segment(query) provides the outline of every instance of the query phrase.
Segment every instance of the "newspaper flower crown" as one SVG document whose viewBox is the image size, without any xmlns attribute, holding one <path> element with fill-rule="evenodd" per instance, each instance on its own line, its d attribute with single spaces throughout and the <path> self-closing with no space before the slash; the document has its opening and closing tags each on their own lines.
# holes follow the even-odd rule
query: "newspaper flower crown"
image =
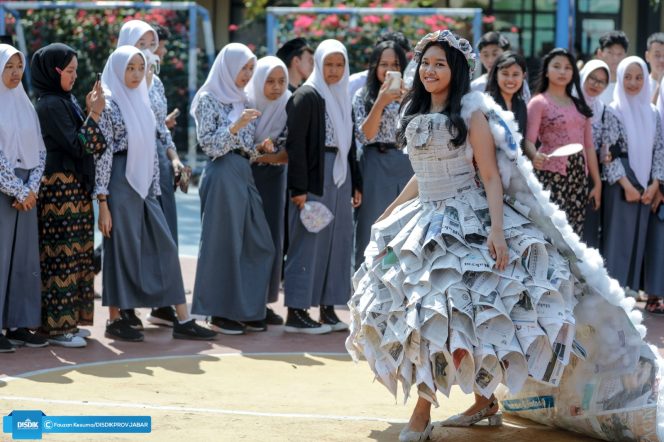
<svg viewBox="0 0 664 442">
<path fill-rule="evenodd" d="M 457 38 L 450 30 L 439 30 L 428 34 L 419 41 L 414 50 L 414 60 L 419 63 L 423 54 L 425 46 L 433 42 L 445 42 L 462 53 L 467 61 L 471 76 L 476 68 L 477 61 L 476 56 L 470 43 L 465 38 Z"/>
</svg>

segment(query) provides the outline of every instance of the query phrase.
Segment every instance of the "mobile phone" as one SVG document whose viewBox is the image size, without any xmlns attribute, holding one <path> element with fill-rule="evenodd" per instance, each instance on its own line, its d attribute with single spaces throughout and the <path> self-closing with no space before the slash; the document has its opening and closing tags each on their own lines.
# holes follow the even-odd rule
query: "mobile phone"
<svg viewBox="0 0 664 442">
<path fill-rule="evenodd" d="M 401 89 L 401 73 L 397 71 L 387 71 L 386 74 L 385 80 L 388 84 L 388 90 L 397 91 Z"/>
<path fill-rule="evenodd" d="M 96 82 L 100 82 L 101 80 L 102 74 L 98 72 L 96 75 Z"/>
<path fill-rule="evenodd" d="M 179 109 L 177 108 L 176 108 L 172 111 L 171 115 L 172 114 L 174 118 L 177 118 L 181 113 Z"/>
</svg>

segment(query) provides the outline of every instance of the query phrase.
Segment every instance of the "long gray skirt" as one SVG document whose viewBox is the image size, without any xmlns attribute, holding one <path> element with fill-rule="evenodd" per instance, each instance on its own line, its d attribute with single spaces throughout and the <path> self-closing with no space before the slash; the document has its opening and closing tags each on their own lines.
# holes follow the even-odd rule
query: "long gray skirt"
<svg viewBox="0 0 664 442">
<path fill-rule="evenodd" d="M 646 293 L 653 296 L 664 297 L 664 221 L 661 221 L 656 214 L 650 213 L 647 231 L 647 242 L 645 254 L 644 269 L 644 284 L 643 288 Z"/>
<path fill-rule="evenodd" d="M 364 262 L 364 252 L 370 240 L 371 227 L 388 206 L 396 199 L 412 176 L 413 172 L 408 156 L 398 149 L 389 149 L 383 154 L 377 149 L 365 146 L 360 165 L 363 181 L 363 198 L 362 205 L 355 210 L 356 219 L 355 226 L 355 255 L 354 265 L 356 269 Z"/>
<path fill-rule="evenodd" d="M 41 323 L 41 284 L 37 210 L 34 208 L 27 212 L 20 212 L 12 207 L 14 199 L 0 192 L 0 329 L 17 327 L 38 328 Z M 22 169 L 16 169 L 15 173 L 21 180 L 28 181 L 29 171 Z"/>
<path fill-rule="evenodd" d="M 338 188 L 333 181 L 333 165 L 336 154 L 328 152 L 325 156 L 325 165 L 324 192 L 322 198 L 312 194 L 307 195 L 307 201 L 319 201 L 329 208 L 335 216 L 334 220 L 324 229 L 317 233 L 308 232 L 301 223 L 298 208 L 289 201 L 289 247 L 284 276 L 285 305 L 290 308 L 307 309 L 313 306 L 324 305 L 342 305 L 347 303 L 351 294 L 351 280 L 352 226 L 351 183 L 350 169 L 343 185 Z"/>
<path fill-rule="evenodd" d="M 643 266 L 646 247 L 647 231 L 650 207 L 639 203 L 628 203 L 624 197 L 624 192 L 619 183 L 611 185 L 606 185 L 603 190 L 603 201 L 602 205 L 603 229 L 602 239 L 603 245 L 602 253 L 605 259 L 607 269 L 610 276 L 618 280 L 621 286 L 639 290 L 641 286 L 641 274 Z"/>
<path fill-rule="evenodd" d="M 155 196 L 151 194 L 143 200 L 127 181 L 125 175 L 127 155 L 114 155 L 109 188 L 108 203 L 112 218 L 112 228 L 110 238 L 103 239 L 102 305 L 127 309 L 143 307 L 160 307 L 185 303 L 184 287 L 176 244 L 173 240 L 162 210 Z"/>
<path fill-rule="evenodd" d="M 177 215 L 174 184 L 174 174 L 171 162 L 167 156 L 166 149 L 159 144 L 157 148 L 158 152 L 160 175 L 160 183 L 161 195 L 157 197 L 167 222 L 172 237 L 177 246 L 178 242 L 177 219 Z"/>
<path fill-rule="evenodd" d="M 256 187 L 262 199 L 265 216 L 269 226 L 272 237 L 275 252 L 267 295 L 267 302 L 272 303 L 278 300 L 282 269 L 285 219 L 284 215 L 286 200 L 286 181 L 287 177 L 286 166 L 282 165 L 269 165 L 265 166 L 253 165 L 252 171 Z"/>
<path fill-rule="evenodd" d="M 269 226 L 266 220 L 261 199 L 254 182 L 249 161 L 240 155 L 229 153 L 207 164 L 200 185 L 202 224 L 201 241 L 196 273 L 192 313 L 226 318 L 238 321 L 252 321 L 265 319 L 267 292 L 274 259 L 274 248 Z"/>
</svg>

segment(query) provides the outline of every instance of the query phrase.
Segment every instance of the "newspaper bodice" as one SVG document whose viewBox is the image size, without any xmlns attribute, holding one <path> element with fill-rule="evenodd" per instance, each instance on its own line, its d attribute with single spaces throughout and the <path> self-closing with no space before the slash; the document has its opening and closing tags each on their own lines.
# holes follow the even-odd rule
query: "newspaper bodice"
<svg viewBox="0 0 664 442">
<path fill-rule="evenodd" d="M 479 188 L 473 163 L 468 160 L 466 154 L 467 141 L 458 147 L 451 143 L 452 135 L 447 127 L 448 119 L 445 115 L 438 113 L 417 115 L 409 123 L 406 130 L 406 137 L 409 157 L 418 182 L 420 201 L 424 202 L 441 201 L 458 195 L 466 191 Z"/>
</svg>

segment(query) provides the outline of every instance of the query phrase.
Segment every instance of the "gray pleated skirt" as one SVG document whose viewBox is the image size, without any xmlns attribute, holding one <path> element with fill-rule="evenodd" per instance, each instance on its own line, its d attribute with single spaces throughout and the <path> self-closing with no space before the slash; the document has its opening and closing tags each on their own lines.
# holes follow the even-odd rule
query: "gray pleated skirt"
<svg viewBox="0 0 664 442">
<path fill-rule="evenodd" d="M 647 241 L 644 264 L 644 284 L 643 288 L 646 293 L 653 296 L 664 297 L 664 221 L 661 221 L 656 214 L 650 213 L 647 231 Z"/>
<path fill-rule="evenodd" d="M 203 174 L 199 191 L 201 202 L 202 226 L 200 247 L 195 280 L 192 313 L 225 318 L 238 321 L 251 321 L 265 319 L 267 294 L 275 254 L 270 227 L 266 221 L 261 198 L 255 185 L 249 161 L 240 155 L 229 153 L 208 163 Z"/>
<path fill-rule="evenodd" d="M 165 217 L 174 242 L 178 245 L 177 216 L 174 183 L 174 174 L 171 162 L 168 158 L 165 147 L 158 143 L 157 149 L 158 151 L 160 175 L 160 183 L 161 195 L 157 197 Z"/>
<path fill-rule="evenodd" d="M 265 216 L 269 226 L 275 251 L 270 280 L 268 288 L 267 302 L 272 303 L 278 300 L 281 279 L 283 256 L 284 233 L 285 223 L 286 186 L 287 172 L 286 166 L 282 165 L 269 165 L 265 166 L 253 165 L 252 169 L 255 185 L 262 199 Z"/>
<path fill-rule="evenodd" d="M 20 212 L 12 207 L 14 199 L 0 192 L 0 329 L 17 327 L 38 328 L 41 323 L 41 282 L 37 209 L 35 208 L 27 212 Z M 29 176 L 29 171 L 21 169 L 15 169 L 16 175 L 25 182 Z"/>
<path fill-rule="evenodd" d="M 360 165 L 363 181 L 363 198 L 362 205 L 355 210 L 355 242 L 354 265 L 356 269 L 364 262 L 364 251 L 370 240 L 371 227 L 377 219 L 401 192 L 414 173 L 408 157 L 402 150 L 390 149 L 383 154 L 377 149 L 365 146 Z"/>
<path fill-rule="evenodd" d="M 103 239 L 102 305 L 126 309 L 144 307 L 158 307 L 181 304 L 185 302 L 183 281 L 176 244 L 173 240 L 162 210 L 155 196 L 150 193 L 144 201 L 127 181 L 125 175 L 127 155 L 114 155 L 109 190 L 108 203 L 112 218 L 112 228 L 110 238 Z"/>
<path fill-rule="evenodd" d="M 351 262 L 353 225 L 352 218 L 351 191 L 352 187 L 350 169 L 343 185 L 338 188 L 333 181 L 333 165 L 336 154 L 328 152 L 325 156 L 324 192 L 322 198 L 312 194 L 307 195 L 307 201 L 319 201 L 331 210 L 335 218 L 326 228 L 315 234 L 307 231 L 300 221 L 298 208 L 289 201 L 289 247 L 284 276 L 285 303 L 287 307 L 305 309 L 320 305 L 345 305 L 351 296 Z"/>
<path fill-rule="evenodd" d="M 619 183 L 607 185 L 603 188 L 602 217 L 603 223 L 602 243 L 603 247 L 602 253 L 605 259 L 607 269 L 610 276 L 618 280 L 621 286 L 639 290 L 641 286 L 641 274 L 643 267 L 646 245 L 648 221 L 650 216 L 650 207 L 639 203 L 628 203 L 624 197 L 624 192 Z"/>
</svg>

